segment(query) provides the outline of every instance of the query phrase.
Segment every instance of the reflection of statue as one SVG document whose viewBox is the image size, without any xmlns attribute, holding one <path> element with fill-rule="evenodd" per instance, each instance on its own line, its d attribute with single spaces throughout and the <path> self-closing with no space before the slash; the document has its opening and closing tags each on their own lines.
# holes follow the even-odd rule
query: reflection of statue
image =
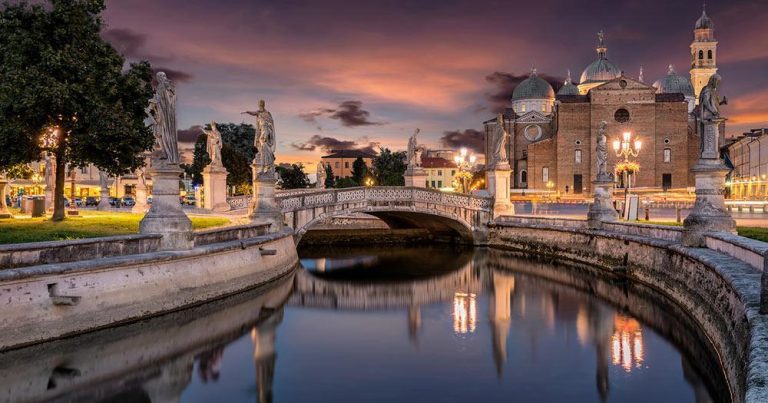
<svg viewBox="0 0 768 403">
<path fill-rule="evenodd" d="M 721 79 L 720 74 L 713 74 L 710 78 L 706 86 L 702 90 L 699 96 L 699 101 L 701 109 L 700 115 L 701 121 L 712 121 L 720 118 L 719 106 L 727 103 L 727 98 L 723 97 L 722 102 L 720 99 L 717 88 Z"/>
<path fill-rule="evenodd" d="M 420 153 L 417 161 L 417 156 L 418 144 L 417 137 L 420 131 L 418 127 L 408 141 L 407 154 L 407 162 L 408 166 L 413 168 L 421 166 L 420 159 Z"/>
<path fill-rule="evenodd" d="M 51 156 L 46 154 L 44 162 L 44 178 L 45 182 L 46 190 L 53 190 L 54 183 L 53 165 Z"/>
<path fill-rule="evenodd" d="M 246 111 L 241 113 L 251 115 L 256 117 L 257 122 L 256 129 L 255 145 L 257 152 L 254 163 L 261 167 L 261 172 L 269 172 L 274 170 L 276 146 L 274 122 L 271 113 L 265 109 L 265 100 L 259 100 L 259 111 Z"/>
<path fill-rule="evenodd" d="M 156 74 L 157 84 L 154 97 L 151 100 L 147 112 L 152 121 L 153 131 L 155 135 L 157 149 L 156 156 L 159 160 L 164 160 L 166 164 L 178 164 L 179 158 L 177 138 L 176 115 L 176 98 L 175 87 L 163 71 Z"/>
<path fill-rule="evenodd" d="M 317 163 L 317 173 L 316 188 L 321 189 L 325 189 L 325 182 L 327 177 L 325 164 L 321 163 Z"/>
<path fill-rule="evenodd" d="M 221 155 L 222 141 L 221 134 L 218 130 L 215 121 L 211 121 L 211 130 L 204 130 L 204 132 L 207 136 L 207 150 L 210 160 L 211 158 L 210 166 L 214 167 L 218 167 L 222 166 L 222 159 Z"/>
<path fill-rule="evenodd" d="M 598 133 L 596 150 L 597 166 L 597 180 L 606 179 L 608 175 L 607 170 L 607 159 L 608 155 L 607 144 L 606 131 L 607 123 L 606 121 L 602 121 L 599 128 Z"/>
<path fill-rule="evenodd" d="M 493 166 L 495 167 L 506 162 L 507 160 L 507 153 L 506 148 L 508 135 L 504 127 L 504 119 L 503 114 L 499 113 L 498 115 L 493 137 L 494 142 L 493 155 Z"/>
</svg>

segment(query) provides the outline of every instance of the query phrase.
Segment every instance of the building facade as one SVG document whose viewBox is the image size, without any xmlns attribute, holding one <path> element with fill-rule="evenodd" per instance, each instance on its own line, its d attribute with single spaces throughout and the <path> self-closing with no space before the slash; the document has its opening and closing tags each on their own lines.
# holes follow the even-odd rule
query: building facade
<svg viewBox="0 0 768 403">
<path fill-rule="evenodd" d="M 422 157 L 422 168 L 427 172 L 426 187 L 438 189 L 447 188 L 452 188 L 453 180 L 459 170 L 454 162 L 444 158 L 438 157 Z"/>
<path fill-rule="evenodd" d="M 598 33 L 597 58 L 582 71 L 579 84 L 572 82 L 570 74 L 557 91 L 534 71 L 514 89 L 510 107 L 504 111 L 504 128 L 510 135 L 507 152 L 513 175 L 511 186 L 518 189 L 553 190 L 566 194 L 589 196 L 592 183 L 596 175 L 596 143 L 601 122 L 606 122 L 606 134 L 609 148 L 615 140 L 621 140 L 626 132 L 630 133 L 632 141 L 639 140 L 642 145 L 637 155 L 628 159 L 640 165 L 639 172 L 629 176 L 626 183 L 622 175 L 613 175 L 618 187 L 628 186 L 653 190 L 685 190 L 695 185 L 690 169 L 698 160 L 699 142 L 696 102 L 697 94 L 716 70 L 717 43 L 714 39 L 712 22 L 704 11 L 694 27 L 694 39 L 691 48 L 694 55 L 689 78 L 679 74 L 670 66 L 666 75 L 652 84 L 646 83 L 641 75 L 637 78 L 628 76 L 608 58 L 608 49 L 603 32 Z M 496 119 L 485 121 L 486 155 L 491 155 Z M 625 159 L 609 149 L 609 172 Z"/>
<path fill-rule="evenodd" d="M 376 155 L 360 150 L 332 150 L 331 154 L 321 157 L 322 163 L 327 166 L 331 167 L 335 179 L 348 178 L 353 176 L 353 167 L 354 161 L 358 158 L 362 158 L 369 170 L 371 168 L 373 159 Z"/>
<path fill-rule="evenodd" d="M 727 183 L 730 198 L 741 200 L 768 200 L 768 146 L 768 128 L 754 129 L 732 140 L 725 148 L 730 162 L 733 168 Z"/>
</svg>

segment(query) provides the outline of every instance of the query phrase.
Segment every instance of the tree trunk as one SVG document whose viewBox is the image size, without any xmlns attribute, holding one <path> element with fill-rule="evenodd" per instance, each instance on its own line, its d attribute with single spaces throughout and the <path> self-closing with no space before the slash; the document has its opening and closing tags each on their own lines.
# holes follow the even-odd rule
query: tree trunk
<svg viewBox="0 0 768 403">
<path fill-rule="evenodd" d="M 55 153 L 55 164 L 56 162 L 55 175 L 54 202 L 54 206 L 52 220 L 55 221 L 63 221 L 65 217 L 64 193 L 66 174 L 65 170 L 66 166 L 66 162 L 64 156 L 64 149 L 66 146 L 61 142 Z"/>
</svg>

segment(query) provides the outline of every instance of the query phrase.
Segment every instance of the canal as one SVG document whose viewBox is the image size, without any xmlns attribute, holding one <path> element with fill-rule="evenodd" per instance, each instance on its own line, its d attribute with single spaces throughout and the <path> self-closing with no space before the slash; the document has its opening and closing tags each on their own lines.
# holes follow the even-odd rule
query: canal
<svg viewBox="0 0 768 403">
<path fill-rule="evenodd" d="M 272 285 L 208 304 L 140 322 L 0 354 L 0 392 L 3 401 L 58 401 L 185 402 L 481 402 L 504 401 L 535 402 L 692 402 L 729 401 L 728 389 L 713 350 L 686 314 L 650 289 L 615 278 L 607 278 L 592 269 L 524 258 L 496 250 L 442 246 L 299 249 L 302 268 Z"/>
</svg>

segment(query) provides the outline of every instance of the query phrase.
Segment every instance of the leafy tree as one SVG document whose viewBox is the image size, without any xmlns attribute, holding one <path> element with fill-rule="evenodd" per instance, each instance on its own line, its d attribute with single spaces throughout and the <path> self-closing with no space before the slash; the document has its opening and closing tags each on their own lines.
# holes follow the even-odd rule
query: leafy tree
<svg viewBox="0 0 768 403">
<path fill-rule="evenodd" d="M 358 157 L 353 163 L 352 178 L 358 185 L 363 184 L 365 178 L 368 173 L 368 168 L 364 161 L 362 157 Z"/>
<path fill-rule="evenodd" d="M 326 176 L 324 184 L 327 189 L 333 188 L 335 184 L 335 178 L 333 170 L 329 163 L 325 165 Z"/>
<path fill-rule="evenodd" d="M 227 185 L 236 187 L 236 192 L 247 192 L 252 180 L 250 164 L 254 157 L 253 140 L 255 136 L 254 126 L 249 124 L 217 123 L 217 127 L 222 135 L 222 164 L 228 170 Z M 211 161 L 207 151 L 207 135 L 203 132 L 195 142 L 193 163 L 184 168 L 193 179 L 193 183 L 202 184 L 202 171 Z M 205 130 L 211 130 L 210 124 L 205 124 Z"/>
<path fill-rule="evenodd" d="M 372 171 L 378 185 L 383 186 L 405 186 L 404 174 L 407 167 L 405 162 L 406 158 L 406 152 L 402 151 L 397 152 L 393 152 L 386 148 L 382 148 L 378 156 L 373 158 L 372 167 Z"/>
<path fill-rule="evenodd" d="M 4 172 L 8 179 L 28 179 L 32 177 L 34 173 L 33 169 L 26 164 L 19 163 L 9 166 Z"/>
<path fill-rule="evenodd" d="M 276 170 L 280 177 L 279 184 L 284 189 L 292 189 L 307 188 L 310 183 L 302 164 L 293 164 L 289 167 L 277 167 Z"/>
<path fill-rule="evenodd" d="M 346 177 L 348 178 L 339 178 L 339 179 L 335 181 L 335 187 L 338 188 L 342 188 L 355 187 L 360 186 L 360 184 L 350 177 Z"/>
<path fill-rule="evenodd" d="M 64 189 L 67 164 L 80 167 L 92 164 L 114 176 L 128 173 L 144 165 L 144 152 L 150 150 L 154 143 L 153 134 L 144 122 L 146 105 L 153 92 L 151 85 L 152 73 L 148 62 L 137 63 L 124 70 L 125 59 L 99 35 L 104 23 L 99 15 L 105 8 L 105 0 L 49 0 L 45 2 L 5 2 L 0 11 L 0 107 L 3 113 L 0 123 L 0 170 L 17 163 L 26 163 L 39 159 L 42 152 L 50 152 L 55 158 L 56 173 L 53 220 L 64 220 Z"/>
<path fill-rule="evenodd" d="M 255 136 L 255 129 L 253 125 L 245 123 L 240 124 L 230 123 L 217 123 L 217 127 L 222 136 L 222 143 L 230 146 L 236 151 L 243 155 L 249 165 L 255 156 L 254 142 Z M 206 124 L 206 130 L 210 130 L 210 124 Z"/>
<path fill-rule="evenodd" d="M 226 181 L 228 186 L 235 187 L 235 194 L 247 194 L 251 192 L 252 174 L 250 164 L 250 160 L 245 156 L 239 152 L 233 147 L 225 143 L 222 147 L 222 163 L 227 168 L 228 172 Z"/>
</svg>

